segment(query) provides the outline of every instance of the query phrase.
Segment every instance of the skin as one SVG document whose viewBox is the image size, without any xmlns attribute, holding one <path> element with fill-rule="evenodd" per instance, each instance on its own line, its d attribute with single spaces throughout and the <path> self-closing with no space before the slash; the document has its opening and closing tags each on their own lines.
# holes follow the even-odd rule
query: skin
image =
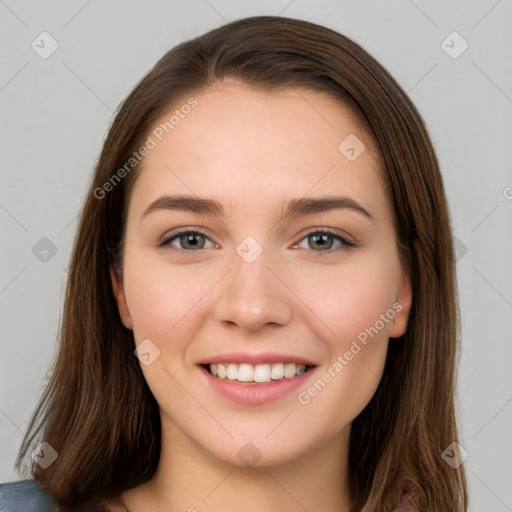
<svg viewBox="0 0 512 512">
<path fill-rule="evenodd" d="M 131 512 L 154 512 L 164 510 L 200 511 L 350 511 L 347 460 L 351 423 L 370 401 L 382 377 L 389 339 L 405 334 L 412 297 L 410 279 L 399 261 L 391 210 L 378 173 L 379 162 L 372 139 L 349 107 L 329 95 L 300 88 L 268 93 L 229 80 L 194 96 L 199 104 L 143 160 L 142 172 L 134 186 L 128 210 L 123 275 L 119 278 L 111 270 L 112 282 L 123 324 L 133 332 L 136 345 L 149 337 L 161 353 L 151 364 L 140 368 L 160 408 L 162 423 L 162 451 L 156 475 L 147 483 L 123 493 L 122 499 Z M 283 352 L 308 358 L 319 365 L 304 386 L 275 402 L 263 405 L 239 405 L 216 393 L 199 378 L 196 363 L 212 355 L 240 350 L 255 353 L 266 351 Z M 297 401 L 298 391 L 306 390 L 351 346 L 351 342 L 397 302 L 402 308 L 306 406 Z M 346 195 L 356 200 L 372 213 L 375 223 L 353 210 L 333 210 L 280 221 L 283 203 L 292 198 Z M 183 211 L 159 210 L 140 219 L 145 208 L 162 194 L 190 194 L 217 199 L 226 209 L 226 218 Z M 160 249 L 157 243 L 178 226 L 204 231 L 206 238 L 196 238 L 196 253 L 185 236 Z M 338 149 L 339 143 L 353 133 L 365 144 L 366 150 L 352 163 Z M 250 234 L 264 249 L 250 265 L 237 254 L 236 247 Z M 334 237 L 318 244 L 308 233 L 316 228 L 329 228 L 359 245 L 347 249 Z M 254 467 L 246 467 L 236 454 L 248 441 L 255 445 L 262 457 Z M 340 247 L 331 257 L 321 255 L 323 250 Z"/>
</svg>

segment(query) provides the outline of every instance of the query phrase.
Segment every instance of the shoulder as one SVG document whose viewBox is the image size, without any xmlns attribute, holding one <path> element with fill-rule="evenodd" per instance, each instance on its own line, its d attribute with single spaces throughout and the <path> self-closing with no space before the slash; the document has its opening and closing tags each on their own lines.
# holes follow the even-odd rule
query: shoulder
<svg viewBox="0 0 512 512">
<path fill-rule="evenodd" d="M 52 499 L 50 497 L 35 480 L 22 480 L 18 481 L 5 483 L 0 483 L 0 512 L 53 512 L 54 506 Z"/>
</svg>

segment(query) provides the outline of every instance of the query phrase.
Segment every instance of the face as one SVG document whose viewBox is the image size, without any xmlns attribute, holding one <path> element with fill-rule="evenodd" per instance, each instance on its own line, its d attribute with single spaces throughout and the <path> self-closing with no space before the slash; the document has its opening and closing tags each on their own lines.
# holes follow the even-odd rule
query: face
<svg viewBox="0 0 512 512">
<path fill-rule="evenodd" d="M 226 82 L 194 96 L 198 104 L 161 138 L 143 160 L 141 172 L 133 189 L 128 210 L 122 278 L 111 275 L 122 321 L 133 333 L 136 345 L 143 343 L 141 370 L 161 410 L 163 435 L 175 431 L 207 455 L 241 467 L 253 456 L 259 459 L 258 465 L 277 465 L 293 461 L 323 446 L 328 440 L 346 438 L 352 421 L 364 409 L 377 389 L 383 371 L 389 340 L 405 333 L 411 301 L 410 281 L 399 261 L 391 208 L 380 178 L 373 142 L 350 108 L 326 94 L 296 88 L 267 93 L 239 84 Z M 213 214 L 194 206 L 186 210 L 184 201 L 156 200 L 179 194 L 218 202 Z M 292 200 L 316 200 L 327 196 L 341 200 L 334 209 L 324 205 L 288 212 Z M 212 362 L 234 364 L 215 367 L 218 375 L 213 377 L 202 365 Z M 160 121 L 168 121 L 174 110 Z"/>
</svg>

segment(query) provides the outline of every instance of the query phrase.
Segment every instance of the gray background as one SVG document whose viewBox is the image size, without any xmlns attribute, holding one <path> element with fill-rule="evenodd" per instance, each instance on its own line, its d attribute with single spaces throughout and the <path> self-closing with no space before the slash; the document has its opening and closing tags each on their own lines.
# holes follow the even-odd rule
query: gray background
<svg viewBox="0 0 512 512">
<path fill-rule="evenodd" d="M 268 14 L 300 18 L 326 25 L 354 39 L 385 65 L 409 94 L 425 118 L 441 163 L 458 250 L 457 268 L 462 316 L 462 352 L 459 369 L 457 407 L 461 444 L 469 454 L 465 464 L 469 478 L 470 510 L 512 511 L 512 444 L 510 437 L 512 418 L 512 283 L 510 265 L 512 261 L 511 223 L 512 201 L 512 0 L 448 1 L 270 1 L 200 0 L 187 1 L 53 1 L 41 2 L 0 0 L 1 64 L 0 68 L 1 148 L 0 222 L 2 233 L 0 283 L 1 350 L 0 371 L 0 483 L 19 479 L 13 465 L 27 422 L 39 396 L 53 357 L 69 257 L 78 213 L 92 169 L 116 106 L 159 58 L 174 45 L 226 22 L 246 16 Z M 60 46 L 45 60 L 30 45 L 44 30 L 50 33 Z M 464 41 L 446 37 L 456 30 L 470 46 L 455 59 L 444 50 L 459 53 Z M 56 254 L 40 252 L 49 248 L 46 236 L 57 249 Z"/>
</svg>

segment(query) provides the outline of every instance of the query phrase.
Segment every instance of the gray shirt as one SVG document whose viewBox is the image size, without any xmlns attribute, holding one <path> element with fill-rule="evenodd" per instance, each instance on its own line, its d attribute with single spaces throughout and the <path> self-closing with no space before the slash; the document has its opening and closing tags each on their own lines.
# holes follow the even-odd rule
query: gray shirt
<svg viewBox="0 0 512 512">
<path fill-rule="evenodd" d="M 0 484 L 0 512 L 53 512 L 53 501 L 45 492 L 36 480 L 23 480 L 21 481 L 11 482 Z"/>
</svg>

